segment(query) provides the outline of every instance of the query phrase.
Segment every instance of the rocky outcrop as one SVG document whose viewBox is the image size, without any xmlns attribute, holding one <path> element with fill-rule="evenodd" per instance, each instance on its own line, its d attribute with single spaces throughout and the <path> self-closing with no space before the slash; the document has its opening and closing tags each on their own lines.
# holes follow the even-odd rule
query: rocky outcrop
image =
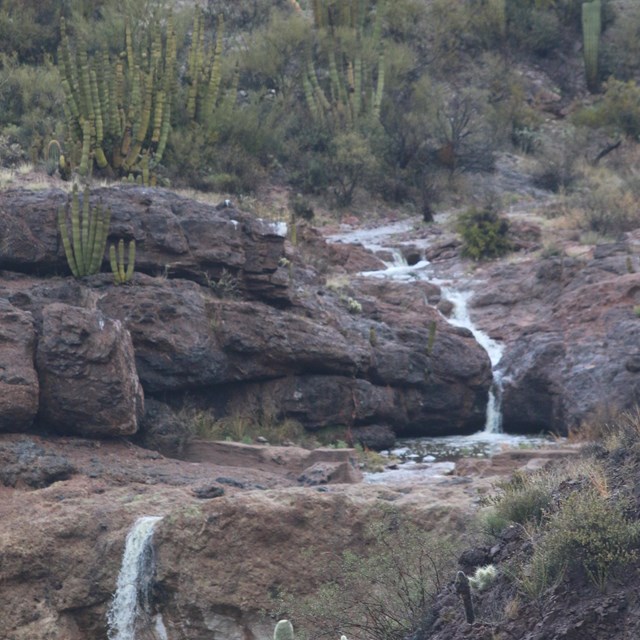
<svg viewBox="0 0 640 640">
<path fill-rule="evenodd" d="M 42 327 L 38 342 L 36 361 L 40 384 L 40 420 L 55 431 L 83 435 L 89 437 L 134 435 L 144 411 L 143 393 L 136 370 L 131 337 L 119 321 L 107 317 L 99 311 L 80 308 L 60 303 L 54 303 L 42 308 Z"/>
<path fill-rule="evenodd" d="M 482 426 L 491 376 L 489 359 L 468 331 L 449 326 L 431 304 L 439 299 L 438 287 L 425 283 L 416 288 L 405 283 L 375 283 L 358 277 L 340 287 L 328 287 L 311 263 L 308 246 L 299 251 L 285 243 L 283 224 L 258 220 L 231 207 L 213 207 L 158 189 L 116 187 L 92 191 L 90 200 L 112 210 L 111 238 L 136 239 L 136 274 L 128 286 L 115 286 L 110 275 L 100 274 L 79 281 L 46 275 L 49 270 L 66 268 L 56 222 L 57 210 L 68 196 L 60 191 L 11 191 L 0 193 L 0 231 L 6 250 L 0 260 L 6 270 L 0 279 L 0 298 L 33 317 L 41 391 L 36 427 L 95 436 L 134 434 L 140 423 L 160 437 L 154 441 L 167 453 L 179 451 L 186 434 L 167 406 L 155 404 L 141 423 L 141 392 L 136 386 L 136 372 L 146 397 L 178 407 L 187 396 L 218 417 L 234 413 L 298 419 L 307 429 L 374 425 L 382 433 L 429 435 L 470 432 Z M 345 250 L 328 249 L 319 235 L 310 235 L 316 255 L 343 260 Z M 28 416 L 14 427 L 23 431 L 29 422 Z M 162 417 L 163 426 L 156 430 L 153 415 Z M 33 330 L 23 338 L 25 345 L 34 339 Z M 366 263 L 362 251 L 357 264 Z M 142 433 L 138 441 L 151 443 Z M 369 256 L 370 267 L 379 262 Z"/>
<path fill-rule="evenodd" d="M 34 366 L 35 330 L 32 315 L 15 307 L 8 300 L 0 298 L 0 431 L 23 431 L 29 429 L 37 413 L 39 388 L 38 379 Z"/>
<path fill-rule="evenodd" d="M 162 516 L 154 535 L 156 574 L 151 597 L 152 613 L 161 613 L 169 636 L 195 640 L 224 632 L 223 638 L 272 638 L 273 622 L 262 614 L 276 606 L 278 589 L 302 595 L 313 593 L 324 580 L 328 556 L 348 547 L 359 554 L 366 552 L 368 524 L 390 510 L 427 527 L 452 527 L 463 518 L 473 499 L 468 490 L 453 498 L 454 478 L 429 486 L 390 488 L 359 483 L 341 484 L 340 467 L 346 465 L 354 480 L 353 451 L 332 449 L 309 452 L 293 447 L 250 446 L 232 443 L 192 443 L 189 462 L 170 459 L 120 440 L 90 440 L 73 437 L 42 437 L 19 434 L 0 434 L 0 603 L 0 637 L 7 640 L 82 640 L 106 637 L 106 613 L 113 597 L 127 534 L 140 516 Z"/>
<path fill-rule="evenodd" d="M 504 378 L 503 403 L 504 424 L 511 430 L 537 432 L 545 429 L 563 433 L 598 413 L 602 415 L 631 407 L 640 400 L 640 377 L 637 364 L 640 360 L 640 320 L 636 314 L 640 301 L 640 274 L 636 270 L 638 248 L 630 237 L 626 242 L 600 246 L 591 254 L 578 258 L 549 258 L 537 264 L 528 261 L 489 269 L 482 294 L 476 295 L 472 302 L 478 322 L 494 336 L 507 342 L 500 368 Z"/>
<path fill-rule="evenodd" d="M 278 263 L 282 255 L 286 224 L 257 219 L 232 207 L 218 208 L 179 196 L 167 190 L 120 186 L 93 190 L 90 196 L 91 206 L 99 204 L 111 211 L 110 243 L 121 238 L 136 240 L 136 271 L 176 276 L 204 283 L 217 282 L 225 270 L 237 278 L 238 285 L 249 295 L 287 301 L 288 274 Z M 57 216 L 59 208 L 67 205 L 68 195 L 60 190 L 10 190 L 0 192 L 0 237 L 3 241 L 3 250 L 0 256 L 0 269 L 28 273 L 55 273 L 68 269 L 58 231 Z"/>
</svg>

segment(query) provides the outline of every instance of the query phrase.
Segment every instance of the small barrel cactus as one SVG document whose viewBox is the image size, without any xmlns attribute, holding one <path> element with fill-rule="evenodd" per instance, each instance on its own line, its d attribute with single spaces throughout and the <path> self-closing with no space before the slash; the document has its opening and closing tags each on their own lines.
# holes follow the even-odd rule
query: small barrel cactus
<svg viewBox="0 0 640 640">
<path fill-rule="evenodd" d="M 276 625 L 274 632 L 273 640 L 294 640 L 294 632 L 292 623 L 288 620 L 280 620 Z"/>
</svg>

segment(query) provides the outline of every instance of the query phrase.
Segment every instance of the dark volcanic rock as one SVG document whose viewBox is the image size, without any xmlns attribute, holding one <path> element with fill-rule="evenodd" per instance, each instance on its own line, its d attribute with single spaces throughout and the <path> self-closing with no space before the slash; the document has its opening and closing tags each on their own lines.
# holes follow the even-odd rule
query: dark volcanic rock
<svg viewBox="0 0 640 640">
<path fill-rule="evenodd" d="M 136 371 L 130 335 L 120 322 L 104 316 L 101 311 L 93 311 L 54 302 L 43 309 L 42 333 L 37 347 L 37 368 L 40 381 L 40 422 L 60 433 L 73 433 L 89 436 L 113 436 L 130 435 L 137 431 L 139 419 L 143 412 L 143 395 Z"/>
<path fill-rule="evenodd" d="M 18 309 L 4 299 L 0 298 L 0 431 L 25 431 L 30 427 L 37 413 L 39 388 L 37 375 L 34 367 L 35 347 L 35 331 L 32 315 Z"/>
<path fill-rule="evenodd" d="M 213 206 L 182 197 L 163 189 L 118 186 L 93 190 L 90 196 L 92 206 L 100 203 L 111 210 L 110 242 L 123 238 L 136 240 L 136 270 L 149 273 L 177 275 L 203 283 L 218 280 L 225 270 L 237 278 L 239 286 L 250 295 L 288 300 L 288 273 L 278 265 L 283 253 L 285 225 L 264 221 L 232 208 L 217 209 Z M 60 190 L 31 191 L 27 190 L 9 190 L 0 193 L 0 236 L 3 240 L 3 251 L 0 257 L 0 268 L 29 273 L 68 269 L 59 236 L 57 222 L 57 210 L 68 203 L 68 195 Z"/>
<path fill-rule="evenodd" d="M 0 483 L 6 486 L 15 487 L 27 487 L 35 489 L 44 488 L 57 481 L 67 479 L 76 472 L 75 466 L 65 457 L 46 450 L 31 440 L 26 440 L 0 442 Z"/>
<path fill-rule="evenodd" d="M 196 396 L 203 409 L 215 409 L 217 418 L 232 413 L 296 418 L 308 429 L 386 424 L 399 433 L 430 434 L 473 431 L 482 426 L 491 376 L 489 359 L 470 334 L 447 324 L 431 304 L 440 300 L 439 287 L 425 283 L 382 283 L 356 277 L 346 290 L 329 290 L 306 256 L 312 244 L 319 255 L 332 252 L 317 233 L 302 251 L 285 245 L 283 224 L 262 221 L 232 208 L 219 209 L 158 189 L 113 187 L 92 192 L 91 201 L 112 209 L 111 237 L 136 239 L 136 275 L 128 286 L 115 286 L 107 273 L 76 281 L 70 278 L 41 278 L 38 271 L 66 268 L 55 220 L 58 207 L 66 203 L 66 194 L 56 191 L 38 193 L 18 191 L 0 193 L 0 219 L 11 222 L 22 216 L 38 234 L 41 246 L 34 254 L 19 249 L 32 240 L 17 227 L 5 232 L 11 253 L 3 256 L 0 265 L 13 268 L 0 280 L 0 297 L 33 316 L 38 342 L 38 374 L 41 382 L 39 424 L 64 432 L 103 436 L 135 433 L 141 411 L 140 396 L 133 383 L 136 373 L 146 394 L 177 406 L 186 395 Z M 166 408 L 155 407 L 148 412 L 139 442 L 178 456 L 185 435 Z M 364 266 L 367 253 L 359 249 L 357 262 Z M 130 360 L 129 333 L 135 355 L 135 370 Z M 339 251 L 327 260 L 340 262 Z"/>
<path fill-rule="evenodd" d="M 493 337 L 505 340 L 506 348 L 500 366 L 504 379 L 502 407 L 505 427 L 510 430 L 534 432 L 552 430 L 563 433 L 598 412 L 609 412 L 632 407 L 640 397 L 640 322 L 633 310 L 640 303 L 640 273 L 628 273 L 627 264 L 632 248 L 627 244 L 625 250 L 618 244 L 597 250 L 593 259 L 552 258 L 536 265 L 529 262 L 495 267 L 482 288 L 484 292 L 473 299 L 474 313 L 480 323 Z"/>
</svg>

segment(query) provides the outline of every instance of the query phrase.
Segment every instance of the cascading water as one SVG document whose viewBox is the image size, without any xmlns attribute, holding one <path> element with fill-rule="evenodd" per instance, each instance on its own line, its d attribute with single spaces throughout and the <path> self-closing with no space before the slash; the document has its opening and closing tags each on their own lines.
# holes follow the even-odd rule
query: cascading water
<svg viewBox="0 0 640 640">
<path fill-rule="evenodd" d="M 442 293 L 454 306 L 452 315 L 448 319 L 451 324 L 469 329 L 478 343 L 483 347 L 489 356 L 493 372 L 493 383 L 489 392 L 484 431 L 488 433 L 501 433 L 502 417 L 500 406 L 502 387 L 502 374 L 497 368 L 504 351 L 504 345 L 494 340 L 476 327 L 470 317 L 468 306 L 468 302 L 472 294 L 472 291 L 458 291 L 445 287 L 441 287 Z"/>
<path fill-rule="evenodd" d="M 162 518 L 158 516 L 143 516 L 135 522 L 126 539 L 122 562 L 112 603 L 107 615 L 108 635 L 109 640 L 136 640 L 136 630 L 144 618 L 146 627 L 150 619 L 150 593 L 155 574 L 155 561 L 152 543 L 152 539 L 155 526 Z M 155 635 L 159 640 L 167 640 L 167 634 L 160 614 L 154 617 Z"/>
<path fill-rule="evenodd" d="M 490 359 L 493 371 L 493 382 L 487 405 L 484 430 L 472 435 L 458 435 L 416 438 L 399 441 L 398 447 L 390 452 L 402 461 L 400 465 L 380 473 L 365 474 L 365 481 L 371 483 L 420 482 L 439 481 L 454 469 L 456 459 L 460 457 L 484 457 L 492 455 L 504 447 L 518 447 L 525 443 L 530 446 L 546 446 L 545 438 L 510 434 L 502 432 L 500 403 L 502 387 L 502 374 L 499 364 L 505 347 L 477 328 L 470 317 L 468 306 L 472 293 L 467 279 L 447 274 L 446 279 L 439 277 L 438 269 L 427 260 L 423 259 L 414 264 L 408 264 L 400 247 L 406 245 L 414 255 L 420 242 L 406 237 L 413 227 L 412 221 L 402 221 L 373 229 L 362 229 L 327 237 L 330 242 L 361 244 L 383 260 L 386 268 L 376 271 L 362 272 L 363 276 L 391 279 L 401 281 L 426 280 L 440 286 L 442 295 L 453 304 L 452 316 L 446 319 L 452 324 L 469 329 L 477 341 L 486 351 Z M 422 243 L 425 250 L 428 246 L 428 240 Z"/>
<path fill-rule="evenodd" d="M 436 278 L 429 278 L 432 283 L 440 285 L 443 296 L 451 302 L 454 306 L 452 315 L 447 319 L 451 324 L 469 329 L 478 343 L 483 347 L 489 356 L 493 372 L 493 383 L 489 392 L 484 430 L 486 434 L 501 433 L 502 417 L 500 407 L 502 384 L 501 372 L 496 368 L 503 354 L 504 346 L 493 339 L 474 325 L 469 313 L 468 303 L 473 292 L 452 289 Z M 384 277 L 399 280 L 406 280 L 414 278 L 428 278 L 424 272 L 425 268 L 429 266 L 429 262 L 424 259 L 412 265 L 408 265 L 400 249 L 386 249 L 393 259 L 385 263 L 387 269 L 376 271 L 365 272 L 361 275 L 373 277 Z M 368 242 L 362 243 L 366 248 L 379 250 L 384 248 L 380 245 L 373 242 L 368 238 Z"/>
</svg>

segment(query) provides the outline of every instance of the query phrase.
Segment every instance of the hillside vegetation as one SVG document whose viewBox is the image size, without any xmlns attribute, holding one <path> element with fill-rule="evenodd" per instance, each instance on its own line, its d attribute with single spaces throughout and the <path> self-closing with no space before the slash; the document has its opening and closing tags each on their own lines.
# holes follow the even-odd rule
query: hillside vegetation
<svg viewBox="0 0 640 640">
<path fill-rule="evenodd" d="M 430 219 L 437 204 L 449 202 L 451 193 L 465 196 L 461 173 L 492 171 L 497 153 L 507 150 L 530 155 L 540 187 L 579 193 L 585 227 L 604 233 L 633 226 L 639 187 L 628 162 L 640 132 L 640 91 L 634 82 L 640 70 L 640 6 L 604 0 L 587 3 L 577 0 L 346 0 L 203 2 L 197 11 L 191 3 L 96 0 L 3 1 L 0 5 L 0 122 L 2 163 L 9 167 L 27 161 L 68 178 L 74 173 L 195 188 L 225 194 L 251 194 L 266 184 L 283 184 L 299 195 L 289 203 L 293 215 L 312 215 L 311 198 L 332 207 L 361 209 L 368 198 L 406 207 Z M 617 208 L 614 221 L 602 213 L 603 201 Z M 613 147 L 612 166 L 604 166 Z M 610 191 L 615 172 L 616 194 Z"/>
</svg>

